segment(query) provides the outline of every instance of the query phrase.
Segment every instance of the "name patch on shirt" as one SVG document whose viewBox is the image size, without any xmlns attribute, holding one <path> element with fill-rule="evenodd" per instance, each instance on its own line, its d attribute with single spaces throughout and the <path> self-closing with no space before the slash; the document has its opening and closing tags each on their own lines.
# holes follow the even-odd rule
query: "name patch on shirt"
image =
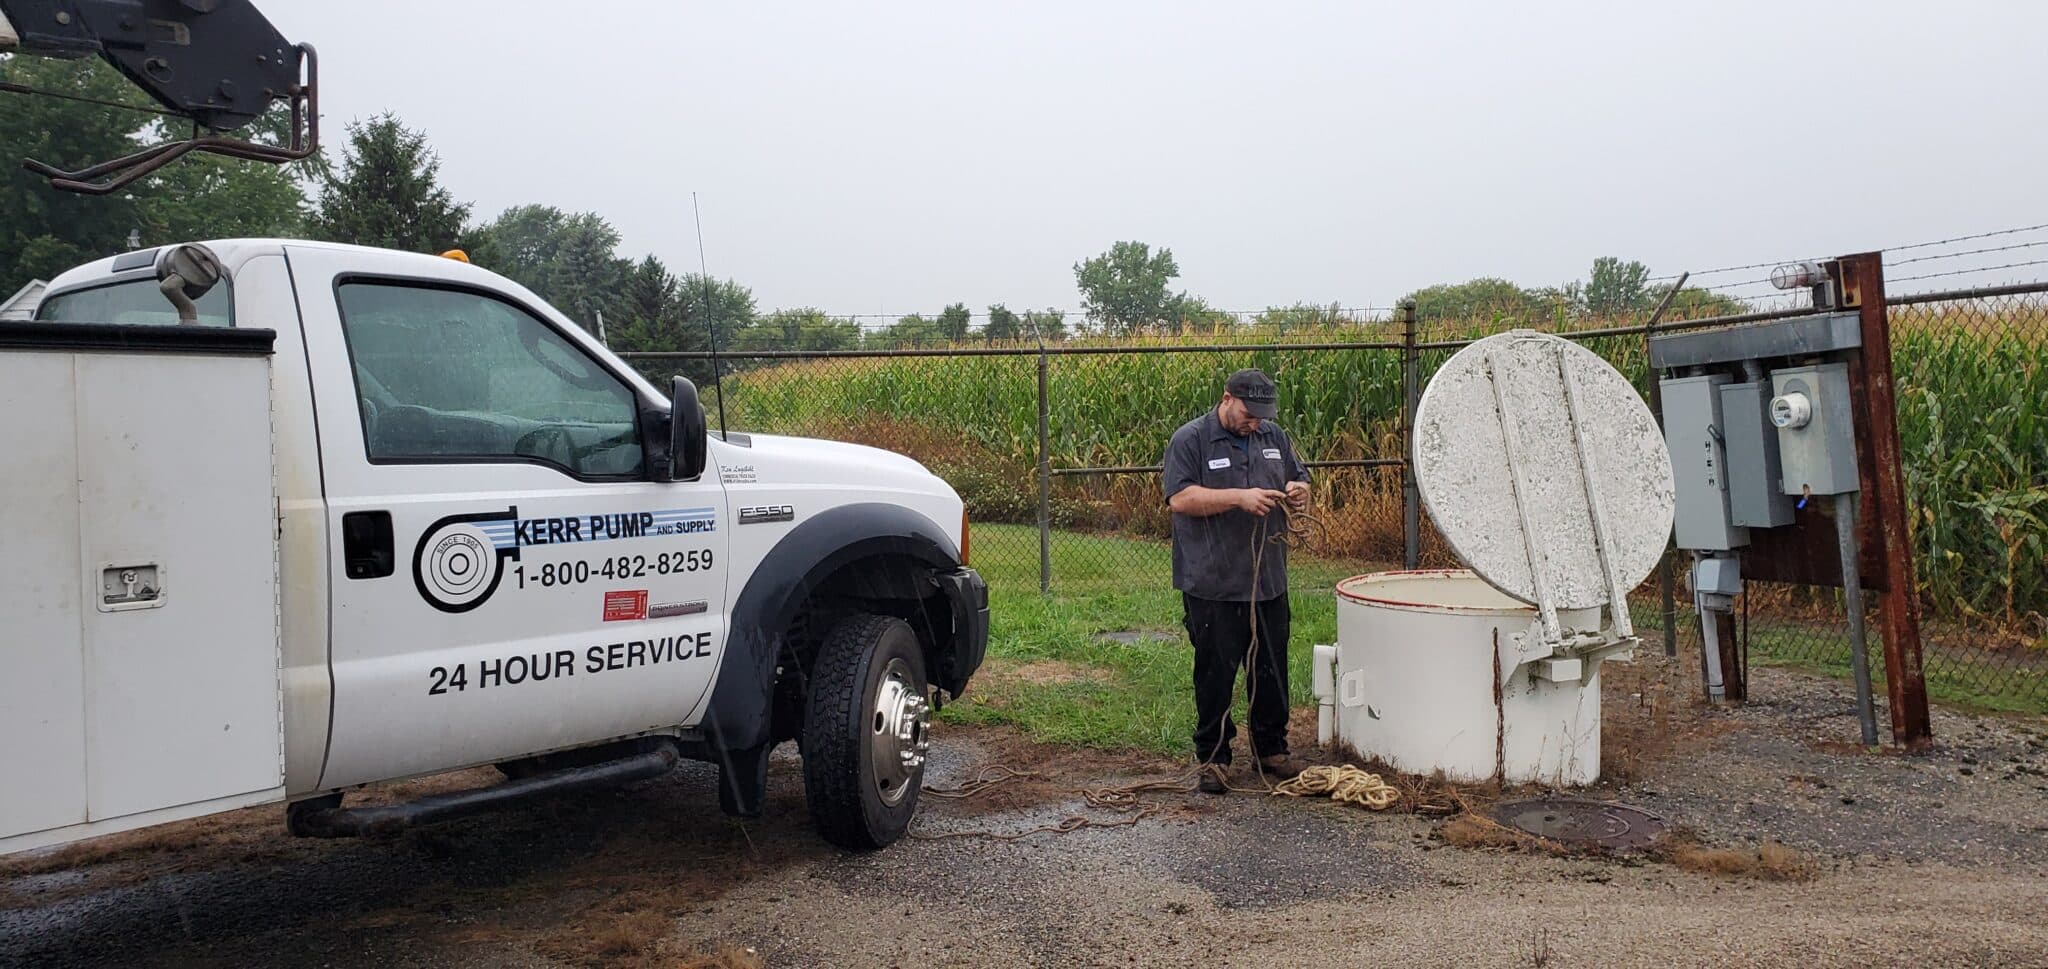
<svg viewBox="0 0 2048 969">
<path fill-rule="evenodd" d="M 1214 470 L 1228 468 L 1231 463 L 1231 459 L 1225 457 L 1210 459 L 1208 462 L 1208 468 Z"/>
<path fill-rule="evenodd" d="M 1271 460 L 1281 460 L 1281 451 L 1276 448 L 1268 448 L 1263 451 L 1264 458 Z"/>
</svg>

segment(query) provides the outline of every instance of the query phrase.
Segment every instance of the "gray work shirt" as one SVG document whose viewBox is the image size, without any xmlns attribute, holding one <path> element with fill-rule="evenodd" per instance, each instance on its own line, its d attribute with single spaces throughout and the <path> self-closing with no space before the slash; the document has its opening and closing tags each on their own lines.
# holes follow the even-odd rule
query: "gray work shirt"
<svg viewBox="0 0 2048 969">
<path fill-rule="evenodd" d="M 1261 518 L 1236 508 L 1210 517 L 1172 514 L 1172 567 L 1174 588 L 1198 598 L 1226 601 L 1266 600 L 1286 593 L 1286 545 L 1275 541 L 1263 544 L 1256 595 L 1251 586 L 1254 536 L 1276 537 L 1287 528 L 1284 504 Z M 1261 421 L 1258 431 L 1242 437 L 1224 427 L 1213 410 L 1183 425 L 1172 435 L 1163 459 L 1163 490 L 1167 499 L 1193 484 L 1213 489 L 1264 488 L 1283 492 L 1288 481 L 1309 481 L 1309 471 L 1299 462 L 1287 434 L 1273 422 Z"/>
</svg>

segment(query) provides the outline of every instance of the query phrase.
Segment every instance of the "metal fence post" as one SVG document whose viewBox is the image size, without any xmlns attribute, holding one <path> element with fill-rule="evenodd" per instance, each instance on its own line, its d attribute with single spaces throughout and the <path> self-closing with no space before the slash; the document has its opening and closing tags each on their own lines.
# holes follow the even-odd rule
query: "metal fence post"
<svg viewBox="0 0 2048 969">
<path fill-rule="evenodd" d="M 1404 300 L 1399 308 L 1403 329 L 1402 368 L 1404 391 L 1400 439 L 1403 450 L 1402 473 L 1404 536 L 1404 567 L 1411 570 L 1419 567 L 1419 494 L 1412 463 L 1414 422 L 1419 396 L 1419 353 L 1417 348 L 1416 305 L 1415 300 Z"/>
<path fill-rule="evenodd" d="M 1037 411 L 1038 487 L 1037 518 L 1039 541 L 1039 564 L 1041 594 L 1049 593 L 1051 570 L 1050 541 L 1051 520 L 1050 511 L 1049 408 L 1048 379 L 1048 357 L 1041 339 L 1037 361 Z"/>
<path fill-rule="evenodd" d="M 1882 253 L 1874 252 L 1839 257 L 1843 291 L 1855 294 L 1862 337 L 1861 359 L 1851 364 L 1852 381 L 1861 379 L 1864 404 L 1862 448 L 1868 449 L 1859 463 L 1861 495 L 1855 500 L 1873 522 L 1886 582 L 1879 603 L 1894 742 L 1909 750 L 1924 750 L 1931 742 L 1931 724 L 1922 659 L 1919 606 L 1907 520 L 1906 492 L 1899 434 Z"/>
<path fill-rule="evenodd" d="M 1662 628 L 1664 656 L 1676 657 L 1676 615 L 1674 562 L 1676 551 L 1674 544 L 1669 542 L 1657 566 L 1657 572 L 1660 601 L 1660 624 Z M 1651 367 L 1648 376 L 1649 400 L 1653 415 L 1661 428 L 1663 420 L 1659 374 Z M 1656 322 L 1653 317 L 1646 327 L 1645 336 L 1646 345 L 1656 330 Z M 1648 366 L 1647 353 L 1644 364 Z"/>
<path fill-rule="evenodd" d="M 1675 540 L 1667 544 L 1664 555 L 1660 558 L 1657 569 L 1661 611 L 1660 620 L 1666 657 L 1676 657 L 1676 614 L 1674 569 L 1676 552 Z M 1647 320 L 1644 329 L 1646 378 L 1650 407 L 1660 429 L 1663 425 L 1660 376 L 1649 362 L 1648 346 L 1664 313 L 1689 278 L 1689 271 L 1680 274 Z"/>
</svg>

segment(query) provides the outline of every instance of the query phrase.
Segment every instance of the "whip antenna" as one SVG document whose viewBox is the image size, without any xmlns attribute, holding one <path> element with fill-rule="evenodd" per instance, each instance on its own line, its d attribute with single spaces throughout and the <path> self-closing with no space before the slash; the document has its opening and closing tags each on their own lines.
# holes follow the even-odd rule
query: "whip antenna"
<svg viewBox="0 0 2048 969">
<path fill-rule="evenodd" d="M 696 193 L 692 191 L 693 216 L 695 223 L 700 255 L 700 278 L 704 291 L 706 324 L 709 335 L 712 365 L 714 370 L 714 388 L 718 401 L 718 412 L 721 440 L 729 440 L 726 421 L 724 396 L 722 390 L 722 370 L 715 319 L 712 304 L 713 291 L 706 261 L 701 224 L 701 214 Z"/>
</svg>

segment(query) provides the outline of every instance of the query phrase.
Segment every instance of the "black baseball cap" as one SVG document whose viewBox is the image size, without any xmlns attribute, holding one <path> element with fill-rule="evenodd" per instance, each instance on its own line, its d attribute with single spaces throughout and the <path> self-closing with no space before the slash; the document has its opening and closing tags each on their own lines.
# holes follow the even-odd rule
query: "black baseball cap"
<svg viewBox="0 0 2048 969">
<path fill-rule="evenodd" d="M 1231 374 L 1226 382 L 1225 389 L 1227 393 L 1243 402 L 1249 415 L 1263 420 L 1274 420 L 1277 415 L 1277 391 L 1274 382 L 1259 369 L 1244 369 Z"/>
</svg>

